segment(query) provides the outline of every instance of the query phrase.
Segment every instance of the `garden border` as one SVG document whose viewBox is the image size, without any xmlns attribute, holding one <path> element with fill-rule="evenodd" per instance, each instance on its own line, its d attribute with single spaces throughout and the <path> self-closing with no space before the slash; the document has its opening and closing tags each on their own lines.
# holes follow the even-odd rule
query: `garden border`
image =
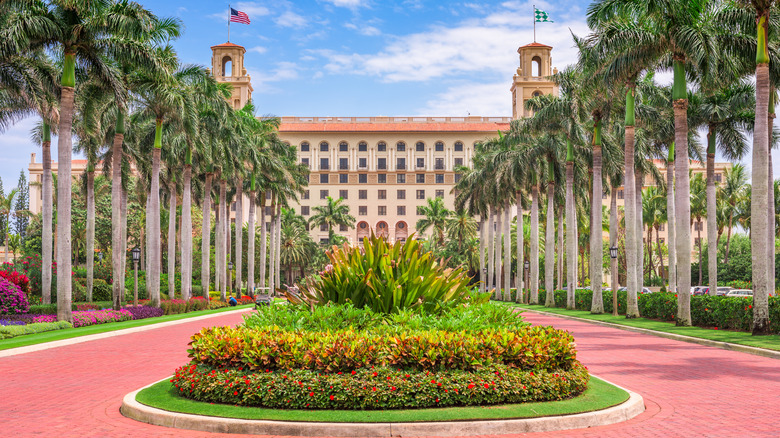
<svg viewBox="0 0 780 438">
<path fill-rule="evenodd" d="M 642 328 L 583 318 L 575 316 L 544 311 L 535 309 L 529 309 L 524 307 L 512 306 L 518 309 L 554 317 L 559 317 L 597 325 L 629 331 L 643 334 L 647 334 L 673 340 L 691 343 L 733 351 L 751 354 L 774 359 L 780 359 L 780 351 L 773 350 L 743 345 L 688 336 Z"/>
<path fill-rule="evenodd" d="M 424 422 L 346 423 L 300 422 L 269 420 L 251 420 L 206 416 L 173 412 L 146 406 L 136 400 L 136 395 L 141 391 L 171 377 L 167 377 L 128 394 L 124 397 L 120 410 L 123 415 L 134 420 L 150 424 L 174 428 L 220 433 L 299 436 L 336 436 L 353 437 L 366 436 L 370 437 L 482 435 L 517 433 L 542 432 L 584 428 L 607 425 L 625 421 L 635 417 L 645 411 L 644 399 L 640 395 L 610 382 L 607 382 L 629 393 L 629 399 L 618 405 L 596 411 L 567 415 L 534 418 L 499 420 L 480 420 L 437 422 Z"/>
</svg>

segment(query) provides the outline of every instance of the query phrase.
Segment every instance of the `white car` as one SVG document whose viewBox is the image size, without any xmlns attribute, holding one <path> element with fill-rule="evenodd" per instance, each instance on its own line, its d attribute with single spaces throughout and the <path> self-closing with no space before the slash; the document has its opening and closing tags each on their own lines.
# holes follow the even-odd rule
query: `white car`
<svg viewBox="0 0 780 438">
<path fill-rule="evenodd" d="M 752 290 L 744 289 L 735 289 L 730 291 L 725 295 L 728 297 L 751 297 L 753 296 L 753 292 Z"/>
</svg>

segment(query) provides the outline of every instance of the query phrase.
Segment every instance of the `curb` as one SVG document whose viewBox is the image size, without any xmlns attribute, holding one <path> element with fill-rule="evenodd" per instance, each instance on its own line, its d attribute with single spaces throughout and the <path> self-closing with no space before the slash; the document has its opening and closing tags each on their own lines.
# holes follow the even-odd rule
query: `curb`
<svg viewBox="0 0 780 438">
<path fill-rule="evenodd" d="M 0 350 L 0 358 L 7 357 L 65 346 L 101 339 L 146 331 L 210 318 L 244 312 L 251 311 L 252 308 L 239 309 L 177 320 L 151 324 L 138 327 L 117 330 L 101 333 L 42 343 L 28 346 L 12 348 L 5 350 Z"/>
<path fill-rule="evenodd" d="M 577 414 L 524 419 L 463 421 L 444 422 L 372 423 L 338 423 L 253 420 L 213 417 L 167 411 L 147 406 L 136 401 L 136 395 L 142 390 L 157 383 L 157 382 L 125 395 L 120 410 L 121 414 L 129 418 L 149 424 L 174 428 L 219 433 L 299 436 L 381 437 L 418 436 L 460 436 L 510 434 L 554 431 L 584 428 L 607 425 L 630 420 L 645 411 L 644 400 L 640 395 L 624 388 L 629 394 L 629 399 L 621 404 L 602 410 Z"/>
<path fill-rule="evenodd" d="M 518 310 L 530 312 L 588 323 L 639 333 L 651 335 L 668 339 L 691 343 L 733 351 L 751 354 L 774 359 L 780 359 L 780 351 L 766 349 L 719 341 L 705 339 L 682 335 L 663 332 L 647 329 L 582 318 L 576 316 L 566 315 L 538 310 L 516 307 Z"/>
</svg>

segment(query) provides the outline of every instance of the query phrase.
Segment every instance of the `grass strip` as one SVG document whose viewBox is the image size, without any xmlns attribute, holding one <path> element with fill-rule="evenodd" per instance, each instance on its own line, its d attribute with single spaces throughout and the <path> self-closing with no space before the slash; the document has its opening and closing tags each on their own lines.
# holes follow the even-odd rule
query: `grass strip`
<svg viewBox="0 0 780 438">
<path fill-rule="evenodd" d="M 513 303 L 518 308 L 542 311 L 554 314 L 567 315 L 592 320 L 606 322 L 624 326 L 633 327 L 674 334 L 715 341 L 780 351 L 780 336 L 776 335 L 760 336 L 754 336 L 750 333 L 740 331 L 720 330 L 691 326 L 676 326 L 674 323 L 643 318 L 626 319 L 624 315 L 615 317 L 611 314 L 592 314 L 588 311 L 576 310 L 570 310 L 559 308 L 550 308 L 540 305 L 529 305 Z"/>
<path fill-rule="evenodd" d="M 604 409 L 625 402 L 630 397 L 627 392 L 602 380 L 591 376 L 587 391 L 575 398 L 559 401 L 487 406 L 392 410 L 378 411 L 352 410 L 294 410 L 272 409 L 208 403 L 187 399 L 179 396 L 169 381 L 165 380 L 139 392 L 135 400 L 145 405 L 172 412 L 218 417 L 258 420 L 348 423 L 413 422 L 450 421 L 532 418 L 574 414 Z"/>
<path fill-rule="evenodd" d="M 83 327 L 58 330 L 28 335 L 24 335 L 4 340 L 0 340 L 0 350 L 3 350 L 84 336 L 143 326 L 165 322 L 173 321 L 191 318 L 199 316 L 221 313 L 238 309 L 247 309 L 253 307 L 253 303 L 247 305 L 200 311 L 135 320 L 99 324 Z"/>
</svg>

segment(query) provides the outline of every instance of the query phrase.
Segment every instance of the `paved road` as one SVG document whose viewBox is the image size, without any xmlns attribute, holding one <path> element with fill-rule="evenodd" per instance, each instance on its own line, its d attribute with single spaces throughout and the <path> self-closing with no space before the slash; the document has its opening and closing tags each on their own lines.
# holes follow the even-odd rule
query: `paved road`
<svg viewBox="0 0 780 438">
<path fill-rule="evenodd" d="M 579 357 L 592 373 L 644 395 L 647 411 L 627 423 L 583 430 L 527 435 L 538 437 L 780 437 L 780 361 L 613 329 L 565 319 L 526 313 L 526 318 L 533 323 L 551 325 L 572 331 L 578 344 Z M 118 410 L 124 394 L 171 374 L 174 368 L 186 362 L 186 349 L 189 336 L 203 326 L 233 324 L 241 322 L 241 315 L 218 315 L 210 319 L 4 358 L 0 358 L 0 437 L 220 437 L 225 435 L 178 430 L 144 424 L 122 417 Z"/>
</svg>

